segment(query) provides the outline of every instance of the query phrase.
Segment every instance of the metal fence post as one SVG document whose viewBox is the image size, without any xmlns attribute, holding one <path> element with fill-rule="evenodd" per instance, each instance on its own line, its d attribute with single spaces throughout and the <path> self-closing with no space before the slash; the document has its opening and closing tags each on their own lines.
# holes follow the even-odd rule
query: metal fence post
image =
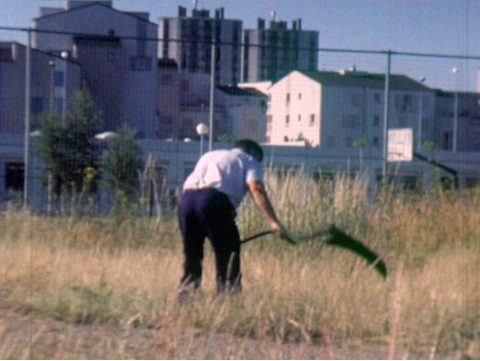
<svg viewBox="0 0 480 361">
<path fill-rule="evenodd" d="M 387 60 L 385 79 L 384 102 L 384 109 L 383 146 L 383 165 L 382 170 L 383 182 L 386 183 L 387 174 L 387 170 L 388 162 L 387 164 L 388 152 L 388 139 L 389 117 L 389 110 L 390 88 L 391 59 L 392 52 L 390 50 L 386 52 L 387 56 Z"/>
<path fill-rule="evenodd" d="M 210 86 L 210 93 L 209 116 L 209 139 L 208 148 L 210 152 L 213 147 L 214 114 L 215 102 L 215 97 L 216 63 L 216 40 L 213 36 L 212 41 L 211 57 Z"/>
<path fill-rule="evenodd" d="M 29 199 L 29 187 L 30 165 L 30 134 L 31 112 L 31 30 L 30 27 L 27 31 L 28 37 L 26 50 L 25 93 L 25 107 L 24 140 L 24 183 L 23 206 L 24 210 L 28 209 Z"/>
</svg>

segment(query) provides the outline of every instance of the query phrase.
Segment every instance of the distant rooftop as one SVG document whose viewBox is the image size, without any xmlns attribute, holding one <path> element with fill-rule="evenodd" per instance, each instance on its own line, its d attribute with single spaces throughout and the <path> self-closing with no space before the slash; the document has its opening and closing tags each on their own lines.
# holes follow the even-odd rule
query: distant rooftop
<svg viewBox="0 0 480 361">
<path fill-rule="evenodd" d="M 234 86 L 217 86 L 218 89 L 223 92 L 229 95 L 250 96 L 260 96 L 265 97 L 265 94 L 256 89 L 252 87 L 241 88 Z"/>
<path fill-rule="evenodd" d="M 370 73 L 361 71 L 356 71 L 342 70 L 337 72 L 329 71 L 306 71 L 298 70 L 299 72 L 323 85 L 338 86 L 360 86 L 372 88 L 379 88 L 383 89 L 385 85 L 385 74 Z M 395 89 L 419 91 L 431 89 L 417 81 L 416 81 L 404 75 L 391 74 L 389 79 L 391 88 Z"/>
</svg>

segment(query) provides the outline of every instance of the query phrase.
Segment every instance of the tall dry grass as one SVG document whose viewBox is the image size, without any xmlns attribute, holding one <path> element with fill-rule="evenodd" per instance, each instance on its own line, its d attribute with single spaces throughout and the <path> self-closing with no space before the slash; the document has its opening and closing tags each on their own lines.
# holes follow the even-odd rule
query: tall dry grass
<svg viewBox="0 0 480 361">
<path fill-rule="evenodd" d="M 199 358 L 253 358 L 247 351 L 253 339 L 270 345 L 260 354 L 267 358 L 304 358 L 309 355 L 308 346 L 284 351 L 289 342 L 304 345 L 322 345 L 325 349 L 317 358 L 338 357 L 344 344 L 362 349 L 374 346 L 381 351 L 374 358 L 478 356 L 480 319 L 480 191 L 457 193 L 436 190 L 420 195 L 388 191 L 372 200 L 365 180 L 340 177 L 334 182 L 315 182 L 300 173 L 281 177 L 269 173 L 265 179 L 280 217 L 293 232 L 304 234 L 317 230 L 331 222 L 367 243 L 385 258 L 390 274 L 386 282 L 360 259 L 349 252 L 324 246 L 321 237 L 293 247 L 271 237 L 251 243 L 243 248 L 242 262 L 244 290 L 242 294 L 224 299 L 215 296 L 213 254 L 207 246 L 203 290 L 185 307 L 175 301 L 182 260 L 181 245 L 175 219 L 165 220 L 133 218 L 119 220 L 114 218 L 44 217 L 9 211 L 0 215 L 0 293 L 3 305 L 19 314 L 38 319 L 58 319 L 72 325 L 112 327 L 129 335 L 151 329 L 192 330 L 189 340 L 171 336 L 167 349 L 150 345 L 153 351 L 142 356 L 165 358 L 188 358 L 188 353 Z M 267 227 L 250 201 L 246 201 L 239 211 L 238 223 L 243 235 L 249 235 Z M 107 347 L 93 346 L 108 350 L 103 358 L 138 357 L 128 345 L 131 339 L 119 337 L 120 341 Z M 16 353 L 0 342 L 0 358 L 10 358 Z M 53 358 L 70 358 L 69 353 L 57 344 L 58 355 L 44 354 Z M 48 332 L 39 327 L 30 337 L 42 341 Z M 218 351 L 219 341 L 213 335 L 234 336 Z M 30 342 L 39 353 L 45 343 Z M 98 342 L 108 342 L 108 338 L 98 337 Z M 64 341 L 74 336 L 71 329 Z"/>
</svg>

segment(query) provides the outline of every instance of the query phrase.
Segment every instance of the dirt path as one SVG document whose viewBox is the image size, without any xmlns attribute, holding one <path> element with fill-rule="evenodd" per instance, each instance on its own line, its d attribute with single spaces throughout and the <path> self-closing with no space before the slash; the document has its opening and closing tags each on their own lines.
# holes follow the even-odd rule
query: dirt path
<svg viewBox="0 0 480 361">
<path fill-rule="evenodd" d="M 306 343 L 286 344 L 235 337 L 227 334 L 215 334 L 193 329 L 179 329 L 166 326 L 156 329 L 136 328 L 120 329 L 106 325 L 76 325 L 51 319 L 20 315 L 5 306 L 0 297 L 0 359 L 176 359 L 384 359 L 388 353 L 385 346 L 364 346 L 360 341 L 354 344 L 338 346 L 324 341 L 323 345 L 314 345 Z M 413 355 L 403 351 L 395 353 L 395 358 L 426 359 L 428 355 Z M 457 358 L 461 355 L 447 355 L 448 359 Z"/>
</svg>

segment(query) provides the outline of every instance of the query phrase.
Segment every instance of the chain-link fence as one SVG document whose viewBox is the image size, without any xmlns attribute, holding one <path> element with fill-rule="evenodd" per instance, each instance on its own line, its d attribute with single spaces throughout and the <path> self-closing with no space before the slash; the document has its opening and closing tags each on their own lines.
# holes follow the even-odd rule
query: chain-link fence
<svg viewBox="0 0 480 361">
<path fill-rule="evenodd" d="M 118 31 L 118 24 L 94 24 L 89 28 L 78 19 L 70 25 L 83 31 L 55 31 L 56 24 L 39 22 L 36 29 L 0 28 L 0 191 L 3 201 L 23 196 L 23 202 L 48 211 L 62 207 L 67 193 L 70 202 L 90 202 L 98 210 L 111 205 L 120 193 L 127 199 L 133 193 L 144 199 L 146 213 L 157 212 L 171 201 L 173 189 L 179 186 L 201 153 L 212 147 L 212 142 L 226 142 L 240 138 L 251 138 L 266 144 L 266 150 L 279 164 L 310 167 L 313 174 L 319 170 L 334 172 L 341 166 L 356 171 L 368 168 L 374 176 L 384 175 L 390 165 L 386 162 L 388 129 L 412 128 L 414 151 L 435 157 L 437 163 L 448 167 L 454 164 L 461 170 L 463 186 L 476 183 L 480 145 L 480 97 L 476 80 L 480 59 L 476 56 L 428 54 L 352 49 L 328 49 L 292 41 L 290 45 L 259 45 L 241 35 L 241 27 L 234 23 L 231 38 L 225 38 L 218 28 L 205 29 L 210 36 L 187 35 L 183 38 L 173 39 L 153 23 L 136 20 L 133 25 L 122 24 L 124 31 Z M 131 150 L 123 155 L 110 155 L 109 175 L 101 164 L 116 140 Z M 415 162 L 402 166 L 407 177 L 425 178 L 425 170 Z M 110 192 L 100 192 L 100 179 L 110 179 Z M 135 189 L 122 188 L 122 180 Z M 294 150 L 290 145 L 304 145 Z M 215 42 L 210 40 L 216 31 Z"/>
</svg>

